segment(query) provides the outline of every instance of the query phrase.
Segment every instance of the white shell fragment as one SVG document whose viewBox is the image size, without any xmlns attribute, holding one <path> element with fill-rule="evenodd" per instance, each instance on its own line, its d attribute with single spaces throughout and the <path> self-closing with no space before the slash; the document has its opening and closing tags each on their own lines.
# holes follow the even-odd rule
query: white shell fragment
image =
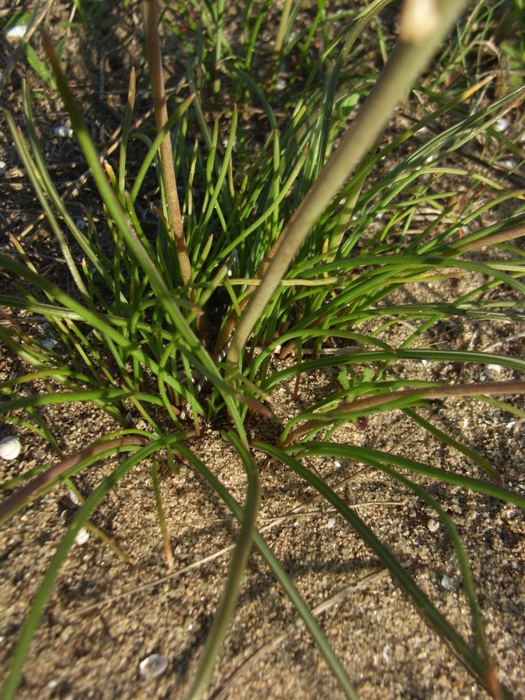
<svg viewBox="0 0 525 700">
<path fill-rule="evenodd" d="M 21 444 L 18 438 L 13 436 L 9 436 L 4 438 L 0 442 L 0 458 L 7 460 L 13 460 L 17 458 L 20 453 L 21 449 Z"/>
<path fill-rule="evenodd" d="M 73 135 L 73 129 L 64 125 L 58 125 L 53 129 L 53 133 L 60 138 L 71 138 Z"/>
<path fill-rule="evenodd" d="M 152 680 L 163 674 L 166 671 L 168 663 L 166 659 L 159 654 L 155 653 L 142 660 L 139 665 L 139 673 L 142 678 L 146 680 Z"/>
<path fill-rule="evenodd" d="M 441 583 L 442 587 L 446 590 L 451 590 L 451 583 L 450 579 L 448 575 L 444 575 L 442 578 Z"/>
<path fill-rule="evenodd" d="M 75 538 L 75 543 L 79 546 L 80 546 L 86 543 L 89 539 L 90 535 L 89 531 L 85 528 L 81 528 L 77 534 Z"/>
<path fill-rule="evenodd" d="M 439 528 L 439 522 L 432 518 L 428 520 L 427 526 L 430 532 L 435 533 Z"/>
<path fill-rule="evenodd" d="M 329 518 L 327 522 L 327 527 L 330 529 L 334 528 L 334 527 L 336 523 L 336 519 L 332 517 L 333 518 Z"/>
</svg>

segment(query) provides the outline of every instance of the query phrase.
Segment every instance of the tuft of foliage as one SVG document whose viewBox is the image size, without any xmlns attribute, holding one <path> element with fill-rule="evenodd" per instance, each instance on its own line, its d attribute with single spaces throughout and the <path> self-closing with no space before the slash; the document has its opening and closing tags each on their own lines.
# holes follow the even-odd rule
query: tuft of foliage
<svg viewBox="0 0 525 700">
<path fill-rule="evenodd" d="M 136 77 L 132 70 L 115 165 L 100 156 L 63 72 L 50 35 L 43 33 L 49 85 L 59 91 L 100 197 L 102 223 L 86 209 L 83 227 L 54 183 L 42 154 L 27 84 L 23 88 L 24 130 L 7 114 L 9 128 L 29 180 L 57 242 L 65 267 L 62 280 L 45 276 L 19 240 L 12 238 L 13 254 L 0 253 L 0 265 L 11 290 L 1 294 L 0 342 L 30 370 L 2 384 L 2 419 L 46 438 L 60 455 L 59 441 L 39 410 L 49 404 L 65 410 L 71 402 L 90 402 L 104 410 L 122 426 L 76 455 L 42 468 L 32 480 L 6 482 L 2 490 L 18 488 L 0 504 L 0 520 L 5 520 L 51 488 L 108 455 L 130 452 L 79 509 L 48 569 L 19 638 L 3 697 L 14 697 L 28 649 L 57 576 L 78 533 L 113 486 L 138 463 L 165 450 L 170 470 L 180 458 L 204 477 L 242 523 L 224 591 L 189 697 L 203 696 L 234 609 L 252 545 L 258 549 L 298 611 L 348 698 L 358 695 L 313 616 L 256 527 L 260 493 L 256 455 L 271 455 L 312 486 L 365 542 L 482 687 L 496 697 L 508 697 L 494 670 L 466 554 L 451 518 L 417 478 L 422 475 L 525 507 L 525 497 L 502 484 L 498 472 L 481 456 L 426 420 L 416 409 L 436 400 L 498 397 L 525 393 L 525 381 L 455 384 L 404 378 L 399 366 L 414 363 L 498 364 L 522 376 L 525 361 L 518 357 L 433 346 L 432 334 L 446 319 L 523 322 L 525 255 L 514 241 L 525 234 L 524 191 L 507 186 L 512 175 L 498 164 L 500 152 L 520 159 L 520 150 L 504 135 L 499 125 L 523 100 L 519 0 L 500 17 L 501 3 L 476 2 L 461 20 L 466 1 L 428 0 L 430 10 L 422 23 L 415 2 L 404 2 L 398 41 L 393 51 L 379 19 L 391 0 L 378 0 L 334 15 L 327 2 L 317 2 L 309 24 L 300 25 L 300 4 L 286 0 L 266 55 L 258 53 L 258 41 L 268 23 L 270 3 L 242 8 L 244 36 L 240 47 L 227 34 L 224 0 L 168 7 L 159 22 L 156 0 L 145 2 L 145 36 L 156 129 L 135 125 Z M 447 621 L 366 523 L 307 465 L 311 455 L 343 458 L 368 464 L 414 492 L 440 518 L 454 546 L 471 614 L 475 642 L 472 647 Z M 417 424 L 476 463 L 484 476 L 470 478 L 392 454 L 337 441 L 337 429 L 375 413 L 401 410 Z M 188 437 L 200 436 L 203 425 L 221 422 L 245 469 L 247 488 L 244 509 L 188 445 Z M 330 395 L 286 418 L 273 403 L 271 393 L 293 381 L 297 393 L 316 371 L 338 367 L 338 384 Z M 188 91 L 166 96 L 160 39 L 175 42 L 187 56 Z M 402 291 L 446 280 L 473 278 L 468 290 L 444 302 L 401 302 Z M 501 60 L 512 79 L 496 81 L 479 48 L 480 36 L 503 35 Z M 364 43 L 374 30 L 386 65 L 359 67 Z M 153 228 L 142 219 L 152 175 L 161 191 Z M 405 107 L 393 138 L 382 135 L 412 88 L 424 108 Z M 253 438 L 248 426 L 273 420 L 275 442 Z M 168 563 L 172 558 L 154 469 L 152 476 Z M 411 330 L 397 346 L 388 339 L 388 331 L 399 323 Z M 251 134 L 244 113 L 261 114 L 265 124 Z M 45 321 L 58 343 L 45 344 L 35 328 Z M 140 167 L 129 168 L 129 150 L 142 148 Z M 432 213 L 418 221 L 422 209 Z"/>
</svg>

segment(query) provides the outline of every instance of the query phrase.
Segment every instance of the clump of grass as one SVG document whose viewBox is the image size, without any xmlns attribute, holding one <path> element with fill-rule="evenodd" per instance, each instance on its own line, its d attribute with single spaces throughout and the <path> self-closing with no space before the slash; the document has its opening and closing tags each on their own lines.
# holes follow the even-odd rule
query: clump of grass
<svg viewBox="0 0 525 700">
<path fill-rule="evenodd" d="M 19 241 L 11 239 L 17 255 L 0 254 L 0 266 L 21 292 L 0 295 L 6 324 L 0 327 L 1 342 L 33 370 L 3 383 L 2 415 L 6 421 L 37 432 L 59 450 L 58 440 L 37 410 L 84 400 L 103 408 L 123 428 L 47 469 L 2 501 L 0 515 L 3 521 L 53 486 L 106 455 L 131 452 L 82 505 L 51 562 L 19 638 L 3 697 L 15 695 L 27 650 L 57 576 L 76 535 L 112 487 L 137 463 L 166 449 L 169 469 L 179 457 L 204 477 L 242 523 L 227 582 L 189 697 L 202 697 L 231 618 L 252 544 L 257 547 L 292 601 L 348 697 L 358 696 L 316 621 L 256 528 L 260 492 L 256 454 L 271 455 L 311 485 L 365 542 L 482 687 L 498 698 L 509 695 L 495 674 L 465 553 L 454 525 L 436 499 L 416 481 L 419 474 L 525 507 L 525 497 L 503 486 L 498 472 L 480 455 L 431 424 L 414 409 L 438 398 L 494 397 L 525 393 L 524 381 L 450 385 L 401 378 L 392 363 L 416 361 L 495 364 L 523 372 L 522 358 L 426 346 L 427 334 L 445 318 L 522 321 L 524 255 L 514 241 L 525 233 L 524 192 L 508 188 L 491 161 L 502 148 L 518 152 L 494 127 L 523 100 L 523 87 L 495 94 L 481 62 L 474 84 L 454 86 L 453 75 L 476 43 L 479 32 L 491 30 L 494 9 L 478 2 L 463 22 L 456 23 L 466 2 L 429 0 L 423 22 L 416 2 L 404 2 L 398 42 L 390 55 L 377 18 L 390 2 L 377 0 L 336 25 L 324 3 L 319 3 L 311 24 L 294 33 L 300 5 L 285 4 L 266 63 L 256 66 L 256 46 L 268 8 L 255 15 L 247 3 L 244 45 L 238 50 L 227 40 L 223 1 L 207 5 L 199 21 L 188 7 L 187 21 L 195 34 L 194 44 L 165 13 L 164 22 L 193 54 L 188 65 L 189 91 L 169 116 L 162 66 L 156 1 L 145 2 L 145 33 L 157 133 L 133 129 L 136 86 L 132 71 L 116 172 L 109 162 L 101 162 L 47 33 L 43 35 L 46 54 L 106 214 L 102 225 L 90 217 L 85 231 L 78 225 L 49 175 L 37 136 L 28 87 L 23 92 L 26 136 L 8 114 L 8 125 L 28 176 L 59 246 L 73 291 L 42 275 Z M 471 647 L 446 620 L 370 528 L 307 465 L 311 455 L 341 457 L 366 463 L 407 487 L 437 513 L 453 543 L 471 611 L 475 644 Z M 413 421 L 476 463 L 486 476 L 467 477 L 378 450 L 340 443 L 333 437 L 340 427 L 378 412 L 403 410 Z M 246 470 L 246 503 L 242 510 L 215 475 L 188 447 L 187 439 L 221 416 L 228 419 L 226 434 Z M 293 379 L 297 390 L 315 371 L 337 365 L 340 388 L 283 423 L 272 406 L 272 391 Z M 447 302 L 398 304 L 394 294 L 411 286 L 477 274 L 482 282 Z M 375 21 L 386 64 L 379 75 L 353 73 L 362 39 Z M 389 142 L 383 131 L 415 83 L 425 108 Z M 155 165 L 161 194 L 154 233 L 143 226 L 138 211 L 146 179 Z M 253 150 L 239 119 L 239 107 L 261 105 L 269 131 Z M 49 324 L 65 352 L 44 345 L 31 326 L 14 318 L 25 311 Z M 207 118 L 205 97 L 219 101 L 231 92 L 239 104 L 229 104 L 229 124 Z M 251 439 L 247 427 L 254 419 L 275 421 L 280 434 L 274 443 Z M 476 160 L 487 168 L 470 169 L 455 161 L 464 145 L 476 142 L 492 145 Z M 384 339 L 389 326 L 410 323 L 411 333 L 395 348 Z M 130 173 L 128 154 L 134 140 L 147 147 L 139 170 Z M 154 466 L 152 474 L 167 560 L 172 560 Z M 439 70 L 419 79 L 451 28 L 456 37 L 435 60 Z M 504 203 L 513 210 L 505 220 L 490 226 L 483 222 Z M 281 94 L 282 67 L 293 58 L 297 66 L 287 77 L 293 93 Z M 54 390 L 21 397 L 16 392 L 41 380 Z M 441 177 L 462 183 L 455 189 L 435 192 L 431 182 Z M 275 357 L 295 353 L 296 363 L 275 369 Z M 427 205 L 433 213 L 422 225 L 412 226 L 419 211 Z M 144 420 L 146 429 L 134 428 L 128 416 Z M 386 173 L 382 165 L 388 157 L 396 163 Z"/>
</svg>

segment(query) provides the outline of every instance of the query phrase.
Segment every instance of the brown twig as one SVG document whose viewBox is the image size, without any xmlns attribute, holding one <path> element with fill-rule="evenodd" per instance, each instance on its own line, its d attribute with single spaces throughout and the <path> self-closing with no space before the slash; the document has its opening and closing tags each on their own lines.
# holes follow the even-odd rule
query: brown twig
<svg viewBox="0 0 525 700">
<path fill-rule="evenodd" d="M 138 435 L 128 435 L 122 437 L 93 443 L 82 450 L 62 460 L 45 471 L 13 493 L 0 504 L 0 522 L 5 520 L 22 506 L 32 500 L 36 495 L 59 477 L 64 475 L 76 468 L 79 464 L 108 450 L 118 451 L 126 446 L 133 446 L 140 447 L 149 443 L 146 437 Z"/>
</svg>

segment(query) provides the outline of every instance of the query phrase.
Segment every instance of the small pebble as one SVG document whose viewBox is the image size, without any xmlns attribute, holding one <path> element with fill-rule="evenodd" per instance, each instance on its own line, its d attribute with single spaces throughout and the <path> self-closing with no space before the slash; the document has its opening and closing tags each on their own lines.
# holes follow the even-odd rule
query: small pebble
<svg viewBox="0 0 525 700">
<path fill-rule="evenodd" d="M 0 458 L 7 460 L 12 460 L 16 459 L 19 455 L 21 450 L 21 444 L 18 438 L 13 436 L 9 436 L 4 438 L 0 442 Z"/>
<path fill-rule="evenodd" d="M 7 169 L 7 165 L 5 161 L 1 160 L 0 161 L 0 175 L 4 174 L 4 173 Z"/>
<path fill-rule="evenodd" d="M 27 25 L 15 25 L 7 30 L 5 33 L 5 38 L 11 41 L 13 40 L 20 39 L 24 37 L 28 29 Z"/>
<path fill-rule="evenodd" d="M 329 518 L 327 522 L 327 527 L 330 529 L 334 528 L 336 521 L 336 519 L 334 518 Z"/>
<path fill-rule="evenodd" d="M 356 421 L 356 425 L 357 429 L 363 431 L 367 429 L 368 425 L 368 418 L 365 416 L 359 416 Z"/>
<path fill-rule="evenodd" d="M 64 125 L 58 125 L 53 129 L 53 133 L 60 138 L 70 138 L 74 135 L 72 134 L 74 133 L 72 129 Z"/>
<path fill-rule="evenodd" d="M 228 145 L 229 140 L 228 138 L 224 138 L 222 141 L 223 148 L 226 149 Z M 235 138 L 233 146 L 234 150 L 237 146 L 237 141 Z"/>
<path fill-rule="evenodd" d="M 502 117 L 496 121 L 493 126 L 494 130 L 499 133 L 503 132 L 508 128 L 509 124 L 508 119 L 504 118 L 506 117 Z"/>
<path fill-rule="evenodd" d="M 168 664 L 166 659 L 159 654 L 152 654 L 141 661 L 139 665 L 139 673 L 142 678 L 146 680 L 152 680 L 163 674 L 166 670 Z"/>
</svg>

